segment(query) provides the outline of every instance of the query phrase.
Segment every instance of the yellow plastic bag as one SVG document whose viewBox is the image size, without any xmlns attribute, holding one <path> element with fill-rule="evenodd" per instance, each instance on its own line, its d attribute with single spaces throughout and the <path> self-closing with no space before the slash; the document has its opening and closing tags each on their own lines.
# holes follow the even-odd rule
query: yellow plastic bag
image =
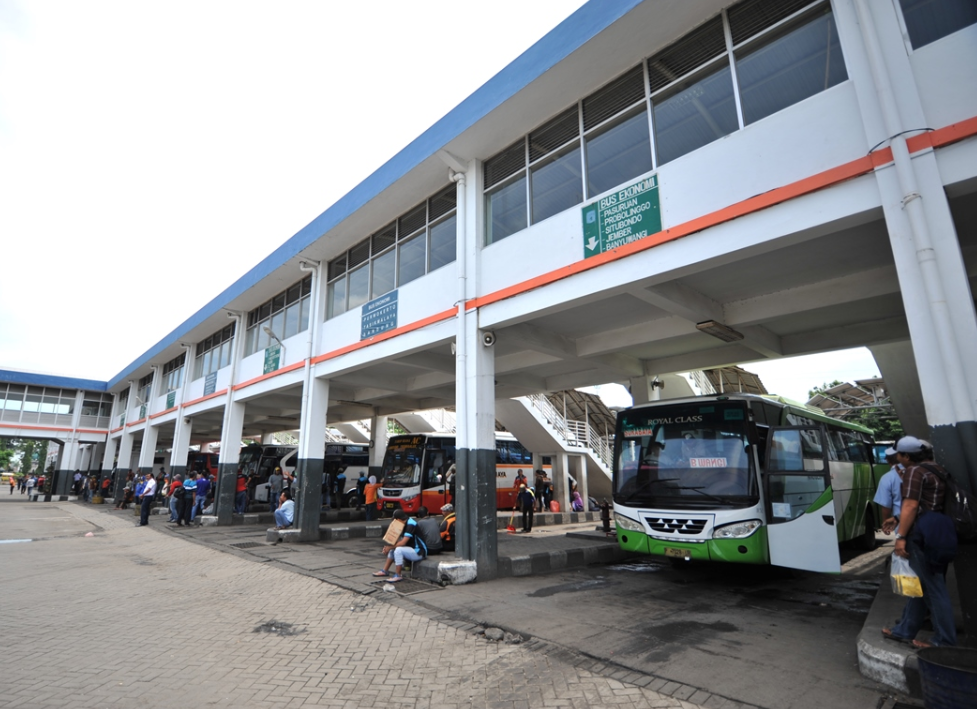
<svg viewBox="0 0 977 709">
<path fill-rule="evenodd" d="M 891 578 L 892 590 L 894 594 L 910 597 L 923 597 L 923 592 L 919 578 L 915 571 L 910 567 L 908 559 L 893 554 L 891 564 Z"/>
</svg>

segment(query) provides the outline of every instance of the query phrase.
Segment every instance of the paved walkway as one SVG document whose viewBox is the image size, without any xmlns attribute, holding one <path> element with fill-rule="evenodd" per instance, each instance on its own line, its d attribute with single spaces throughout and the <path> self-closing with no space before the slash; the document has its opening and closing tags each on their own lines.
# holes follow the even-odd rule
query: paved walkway
<svg viewBox="0 0 977 709">
<path fill-rule="evenodd" d="M 741 705 L 713 696 L 678 698 L 649 689 L 653 679 L 571 656 L 541 643 L 507 644 L 488 641 L 471 624 L 443 617 L 436 611 L 382 590 L 366 595 L 289 570 L 287 561 L 249 555 L 233 545 L 235 530 L 212 532 L 211 544 L 221 545 L 216 535 L 226 535 L 224 552 L 164 532 L 161 517 L 146 528 L 135 527 L 131 515 L 76 503 L 33 504 L 17 525 L 18 533 L 48 529 L 51 518 L 60 519 L 63 533 L 25 543 L 0 544 L 0 567 L 3 579 L 0 601 L 0 635 L 5 649 L 0 679 L 0 707 L 360 707 L 364 706 L 511 709 L 535 707 L 737 707 Z M 375 548 L 369 557 L 346 565 L 360 588 L 377 562 Z M 277 546 L 271 551 L 283 556 L 302 553 Z M 4 504 L 2 523 L 10 518 L 11 508 Z"/>
</svg>

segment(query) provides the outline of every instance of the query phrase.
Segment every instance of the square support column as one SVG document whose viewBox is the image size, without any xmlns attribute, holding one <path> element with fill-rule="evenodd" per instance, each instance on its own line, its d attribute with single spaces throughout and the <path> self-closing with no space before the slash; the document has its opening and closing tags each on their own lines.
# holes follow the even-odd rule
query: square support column
<svg viewBox="0 0 977 709">
<path fill-rule="evenodd" d="M 144 427 L 139 459 L 139 471 L 140 475 L 154 472 L 153 469 L 158 433 L 158 429 L 148 424 Z"/>
<path fill-rule="evenodd" d="M 456 485 L 457 503 L 458 555 L 465 560 L 475 560 L 478 578 L 489 580 L 497 577 L 498 567 L 495 420 L 495 385 L 494 348 L 485 345 L 483 334 L 477 327 L 477 317 L 468 317 L 467 322 L 465 382 L 463 389 L 467 398 L 464 420 L 457 420 L 457 428 L 465 427 L 464 446 L 459 445 L 456 452 L 458 481 Z"/>
<path fill-rule="evenodd" d="M 215 496 L 217 525 L 231 525 L 233 518 L 236 478 L 236 473 L 238 468 L 246 407 L 245 403 L 232 401 L 229 394 L 229 400 L 225 407 L 221 440 L 217 489 Z"/>
<path fill-rule="evenodd" d="M 178 474 L 185 475 L 187 471 L 186 467 L 189 454 L 189 446 L 192 430 L 192 419 L 189 417 L 178 417 L 174 424 L 174 435 L 169 463 L 172 474 Z"/>
<path fill-rule="evenodd" d="M 293 526 L 298 529 L 298 537 L 300 541 L 317 541 L 319 537 L 319 526 L 322 503 L 322 488 L 324 472 L 325 437 L 326 419 L 328 408 L 329 386 L 328 380 L 313 378 L 305 381 L 302 402 L 303 407 L 296 474 L 298 481 L 298 496 L 293 492 L 296 506 Z"/>
<path fill-rule="evenodd" d="M 116 477 L 113 494 L 116 499 L 120 499 L 123 494 L 124 485 L 129 472 L 132 472 L 132 455 L 134 443 L 134 436 L 125 428 L 119 440 L 118 465 L 119 472 Z"/>
</svg>

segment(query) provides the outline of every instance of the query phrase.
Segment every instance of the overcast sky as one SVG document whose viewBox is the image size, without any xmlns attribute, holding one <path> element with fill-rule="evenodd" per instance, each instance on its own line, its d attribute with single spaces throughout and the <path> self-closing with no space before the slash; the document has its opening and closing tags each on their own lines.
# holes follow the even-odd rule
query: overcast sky
<svg viewBox="0 0 977 709">
<path fill-rule="evenodd" d="M 0 363 L 0 367 L 104 380 L 112 377 L 318 215 L 581 5 L 583 0 L 494 0 L 488 4 L 445 0 L 374 0 L 368 3 L 201 0 L 154 3 L 125 0 L 0 0 Z M 865 350 L 858 358 L 837 357 L 781 367 L 804 380 L 790 396 L 833 378 L 854 379 L 879 373 Z M 772 391 L 781 378 L 759 372 Z"/>
</svg>

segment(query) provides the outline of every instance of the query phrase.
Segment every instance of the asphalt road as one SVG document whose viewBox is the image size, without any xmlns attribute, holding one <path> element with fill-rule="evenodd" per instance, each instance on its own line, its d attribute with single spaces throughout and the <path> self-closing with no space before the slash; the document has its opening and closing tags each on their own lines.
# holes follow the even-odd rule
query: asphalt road
<svg viewBox="0 0 977 709">
<path fill-rule="evenodd" d="M 674 568 L 668 563 L 649 560 L 606 567 L 591 567 L 542 576 L 514 578 L 453 588 L 437 597 L 439 608 L 558 643 L 628 668 L 692 686 L 745 703 L 776 709 L 864 709 L 878 706 L 887 689 L 859 675 L 855 643 L 884 572 L 886 546 L 861 556 L 847 550 L 844 572 L 837 576 L 759 567 L 708 565 Z"/>
</svg>

